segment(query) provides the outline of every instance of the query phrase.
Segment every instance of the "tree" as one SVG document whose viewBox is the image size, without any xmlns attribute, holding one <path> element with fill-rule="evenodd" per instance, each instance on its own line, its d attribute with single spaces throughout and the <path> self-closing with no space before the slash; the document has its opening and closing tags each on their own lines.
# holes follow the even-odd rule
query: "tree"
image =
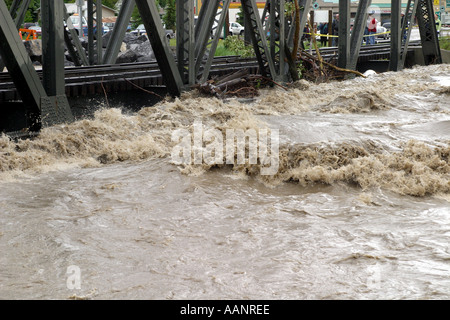
<svg viewBox="0 0 450 320">
<path fill-rule="evenodd" d="M 166 12 L 164 16 L 163 17 L 163 21 L 165 24 L 166 29 L 173 29 L 174 31 L 176 24 L 176 0 L 168 0 L 167 3 Z"/>
<path fill-rule="evenodd" d="M 132 27 L 135 28 L 141 24 L 143 24 L 143 21 L 138 10 L 137 6 L 135 6 L 131 17 L 132 23 Z M 155 2 L 158 9 L 162 7 L 161 4 L 162 3 L 166 3 L 167 0 L 156 0 Z"/>
</svg>

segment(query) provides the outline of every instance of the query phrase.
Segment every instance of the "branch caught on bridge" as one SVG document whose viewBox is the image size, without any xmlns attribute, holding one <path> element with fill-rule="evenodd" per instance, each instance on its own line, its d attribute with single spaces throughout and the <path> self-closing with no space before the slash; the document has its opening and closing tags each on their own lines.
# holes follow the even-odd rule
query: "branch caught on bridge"
<svg viewBox="0 0 450 320">
<path fill-rule="evenodd" d="M 218 98 L 227 98 L 231 97 L 246 98 L 253 98 L 259 94 L 259 89 L 266 86 L 274 84 L 286 90 L 287 88 L 269 78 L 255 74 L 249 74 L 248 69 L 243 69 L 230 74 L 214 78 L 203 83 L 194 85 L 193 87 L 202 93 L 215 96 Z"/>
</svg>

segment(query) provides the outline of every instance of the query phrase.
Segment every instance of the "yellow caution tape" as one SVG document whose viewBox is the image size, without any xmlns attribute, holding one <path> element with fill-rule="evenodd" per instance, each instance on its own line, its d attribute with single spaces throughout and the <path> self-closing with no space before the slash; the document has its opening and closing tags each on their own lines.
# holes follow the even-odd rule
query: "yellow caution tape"
<svg viewBox="0 0 450 320">
<path fill-rule="evenodd" d="M 375 36 L 385 34 L 387 34 L 391 32 L 389 31 L 386 32 L 373 34 L 365 35 L 362 36 L 364 37 Z M 335 35 L 322 34 L 314 34 L 315 36 L 328 37 L 339 37 Z M 303 34 L 313 35 L 313 33 L 305 33 Z"/>
</svg>

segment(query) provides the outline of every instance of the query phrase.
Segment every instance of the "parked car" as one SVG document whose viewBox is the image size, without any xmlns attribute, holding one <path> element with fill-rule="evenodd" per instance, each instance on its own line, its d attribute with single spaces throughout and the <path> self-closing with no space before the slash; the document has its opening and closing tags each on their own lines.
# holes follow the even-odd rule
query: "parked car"
<svg viewBox="0 0 450 320">
<path fill-rule="evenodd" d="M 230 22 L 229 25 L 228 35 L 243 35 L 244 33 L 244 27 L 238 23 L 236 22 Z M 213 25 L 211 32 L 211 38 L 212 38 L 216 28 L 217 28 L 217 22 L 214 22 Z M 219 38 L 222 39 L 224 38 L 224 34 L 223 30 L 221 30 Z"/>
<path fill-rule="evenodd" d="M 244 27 L 238 23 L 236 22 L 231 22 L 229 25 L 229 33 L 232 35 L 243 35 L 244 33 Z"/>
<path fill-rule="evenodd" d="M 106 33 L 113 30 L 115 23 L 113 22 L 103 22 L 103 26 L 105 30 L 105 34 Z"/>
<path fill-rule="evenodd" d="M 71 14 L 70 19 L 71 21 L 74 27 L 74 28 L 79 36 L 85 37 L 88 36 L 88 24 L 86 18 L 83 16 L 81 20 L 82 24 L 82 34 L 80 35 L 80 19 L 78 14 L 76 13 L 72 15 Z M 96 24 L 94 24 L 94 37 L 96 37 L 96 35 L 97 29 Z M 104 35 L 105 31 L 104 28 L 102 23 L 102 31 Z"/>
<path fill-rule="evenodd" d="M 30 30 L 35 30 L 37 35 L 37 36 L 41 36 L 42 34 L 42 30 L 40 26 L 36 25 L 35 26 L 31 26 L 27 29 Z"/>
<path fill-rule="evenodd" d="M 385 33 L 388 31 L 386 27 L 382 26 L 379 24 L 376 29 L 377 31 L 375 32 L 379 35 L 377 35 L 378 38 L 387 39 L 389 38 L 389 33 Z"/>
<path fill-rule="evenodd" d="M 70 16 L 70 19 L 74 28 L 80 36 L 86 36 L 87 36 L 88 32 L 88 28 L 87 21 L 84 16 L 81 20 L 82 28 L 82 34 L 80 35 L 79 30 L 80 32 L 80 18 L 78 14 L 74 14 Z"/>
<path fill-rule="evenodd" d="M 138 35 L 142 35 L 147 34 L 144 24 L 140 24 L 136 29 L 131 31 L 130 33 L 133 34 Z M 170 29 L 165 29 L 167 39 L 171 39 L 175 37 L 174 31 Z"/>
<path fill-rule="evenodd" d="M 26 29 L 30 29 L 30 27 L 34 26 L 38 26 L 38 25 L 37 23 L 33 23 L 27 22 L 28 23 L 24 23 L 23 28 Z"/>
<path fill-rule="evenodd" d="M 141 24 L 135 29 L 130 31 L 131 34 L 139 35 L 144 34 L 146 34 L 146 30 L 144 25 L 142 24 Z"/>
</svg>

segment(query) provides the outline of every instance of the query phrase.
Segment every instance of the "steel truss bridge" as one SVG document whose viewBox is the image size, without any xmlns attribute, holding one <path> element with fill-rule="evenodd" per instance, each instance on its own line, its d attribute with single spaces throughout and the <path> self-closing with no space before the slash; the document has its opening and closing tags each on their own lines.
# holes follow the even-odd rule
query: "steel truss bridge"
<svg viewBox="0 0 450 320">
<path fill-rule="evenodd" d="M 101 28 L 97 28 L 94 35 L 94 21 L 102 21 L 101 7 L 101 0 L 87 0 L 88 26 L 88 49 L 84 50 L 62 0 L 41 0 L 42 30 L 42 71 L 36 71 L 18 33 L 31 0 L 14 0 L 9 10 L 4 1 L 0 0 L 0 51 L 2 58 L 0 69 L 7 68 L 7 75 L 0 72 L 1 107 L 9 100 L 20 101 L 20 107 L 15 110 L 0 107 L 0 131 L 12 133 L 38 131 L 43 127 L 75 120 L 67 97 L 80 95 L 84 92 L 99 93 L 98 85 L 107 82 L 109 87 L 119 86 L 124 81 L 130 82 L 127 87 L 138 84 L 142 86 L 155 85 L 164 85 L 171 96 L 178 96 L 193 85 L 206 81 L 211 75 L 248 67 L 255 72 L 279 82 L 291 82 L 286 61 L 295 46 L 293 42 L 295 21 L 288 22 L 286 3 L 293 0 L 268 0 L 261 16 L 254 0 L 241 0 L 244 16 L 246 35 L 253 47 L 256 59 L 214 57 L 222 28 L 224 24 L 231 0 L 203 0 L 197 21 L 194 25 L 194 0 L 176 0 L 176 54 L 170 49 L 155 0 L 124 0 L 110 39 L 103 53 Z M 408 0 L 403 24 L 401 18 L 401 0 L 391 0 L 391 42 L 387 49 L 389 56 L 389 70 L 398 71 L 403 68 L 408 50 L 412 22 L 415 16 L 419 26 L 420 42 L 425 64 L 442 63 L 433 10 L 433 0 Z M 362 51 L 361 45 L 371 0 L 360 0 L 351 33 L 350 28 L 350 0 L 339 0 L 339 28 L 337 54 L 337 67 L 355 70 Z M 157 63 L 137 64 L 127 66 L 115 65 L 126 30 L 136 5 L 145 25 Z M 312 0 L 298 0 L 299 6 L 300 40 L 312 5 Z M 72 71 L 64 68 L 64 44 L 68 50 L 77 67 Z M 79 87 L 80 80 L 92 86 Z M 278 37 L 266 37 L 267 32 Z M 113 77 L 108 78 L 114 68 Z"/>
</svg>

